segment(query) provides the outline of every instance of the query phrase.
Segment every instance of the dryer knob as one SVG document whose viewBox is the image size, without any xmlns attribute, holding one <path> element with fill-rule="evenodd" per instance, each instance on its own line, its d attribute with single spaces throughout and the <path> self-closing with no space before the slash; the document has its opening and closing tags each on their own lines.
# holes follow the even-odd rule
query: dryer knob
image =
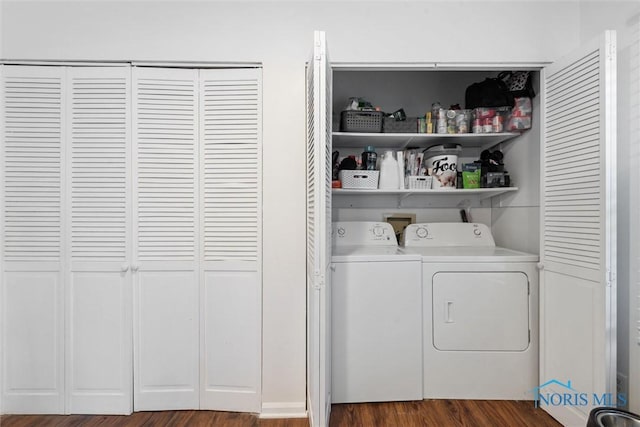
<svg viewBox="0 0 640 427">
<path fill-rule="evenodd" d="M 421 227 L 416 229 L 416 235 L 420 238 L 426 238 L 428 235 L 428 230 L 425 228 Z"/>
<path fill-rule="evenodd" d="M 480 236 L 481 234 L 481 230 L 479 229 L 474 229 L 474 231 L 473 231 L 476 236 Z"/>
<path fill-rule="evenodd" d="M 384 234 L 384 230 L 383 228 L 379 226 L 375 226 L 373 229 L 373 234 L 377 237 L 381 236 Z"/>
<path fill-rule="evenodd" d="M 345 229 L 343 227 L 339 227 L 337 231 L 337 232 L 339 236 L 343 236 L 345 233 Z"/>
</svg>

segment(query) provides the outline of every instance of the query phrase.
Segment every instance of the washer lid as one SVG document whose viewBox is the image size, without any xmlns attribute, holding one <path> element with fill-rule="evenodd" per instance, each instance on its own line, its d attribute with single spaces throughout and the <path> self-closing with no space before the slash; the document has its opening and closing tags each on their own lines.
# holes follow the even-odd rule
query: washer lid
<svg viewBox="0 0 640 427">
<path fill-rule="evenodd" d="M 419 254 L 406 251 L 402 248 L 395 246 L 372 246 L 352 245 L 350 246 L 335 246 L 332 250 L 332 262 L 374 262 L 397 261 L 419 261 L 423 258 Z"/>
<path fill-rule="evenodd" d="M 404 249 L 408 252 L 422 255 L 423 262 L 527 262 L 536 262 L 540 259 L 538 255 L 521 252 L 500 247 L 488 246 L 490 247 L 466 247 L 462 246 L 450 247 L 423 247 L 413 246 Z"/>
</svg>

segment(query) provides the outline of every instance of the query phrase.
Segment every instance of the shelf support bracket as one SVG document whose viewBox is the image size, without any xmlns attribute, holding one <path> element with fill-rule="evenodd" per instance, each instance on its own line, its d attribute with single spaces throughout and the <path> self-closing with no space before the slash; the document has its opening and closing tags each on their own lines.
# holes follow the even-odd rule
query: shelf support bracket
<svg viewBox="0 0 640 427">
<path fill-rule="evenodd" d="M 403 206 L 403 201 L 413 194 L 414 193 L 403 193 L 398 196 L 398 208 L 402 208 Z"/>
</svg>

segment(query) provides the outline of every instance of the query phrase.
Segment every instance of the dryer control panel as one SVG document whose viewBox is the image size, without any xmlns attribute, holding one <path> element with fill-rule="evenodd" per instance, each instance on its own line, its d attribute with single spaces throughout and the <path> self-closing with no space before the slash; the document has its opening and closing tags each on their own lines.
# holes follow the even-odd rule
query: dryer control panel
<svg viewBox="0 0 640 427">
<path fill-rule="evenodd" d="M 390 223 L 383 222 L 339 221 L 332 223 L 332 239 L 335 246 L 357 245 L 376 246 L 391 246 L 395 247 L 398 245 L 394 230 Z"/>
<path fill-rule="evenodd" d="M 422 223 L 408 225 L 404 232 L 404 243 L 406 247 L 415 246 L 427 246 L 431 247 L 456 246 L 477 246 L 494 247 L 495 243 L 491 231 L 486 225 L 477 223 Z"/>
</svg>

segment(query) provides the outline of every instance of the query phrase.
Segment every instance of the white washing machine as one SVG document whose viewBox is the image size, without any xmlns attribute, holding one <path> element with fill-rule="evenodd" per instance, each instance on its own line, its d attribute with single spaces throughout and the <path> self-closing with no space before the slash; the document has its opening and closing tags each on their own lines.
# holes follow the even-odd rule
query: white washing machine
<svg viewBox="0 0 640 427">
<path fill-rule="evenodd" d="M 404 237 L 405 250 L 422 256 L 424 324 L 424 398 L 533 400 L 532 390 L 538 385 L 538 256 L 502 248 L 496 247 L 489 228 L 483 224 L 467 223 L 426 223 L 407 226 Z"/>
<path fill-rule="evenodd" d="M 332 285 L 331 293 L 332 343 L 332 403 L 416 400 L 422 400 L 422 306 L 421 257 L 416 254 L 406 254 L 398 246 L 394 231 L 390 224 L 382 222 L 334 222 L 333 227 Z"/>
</svg>

